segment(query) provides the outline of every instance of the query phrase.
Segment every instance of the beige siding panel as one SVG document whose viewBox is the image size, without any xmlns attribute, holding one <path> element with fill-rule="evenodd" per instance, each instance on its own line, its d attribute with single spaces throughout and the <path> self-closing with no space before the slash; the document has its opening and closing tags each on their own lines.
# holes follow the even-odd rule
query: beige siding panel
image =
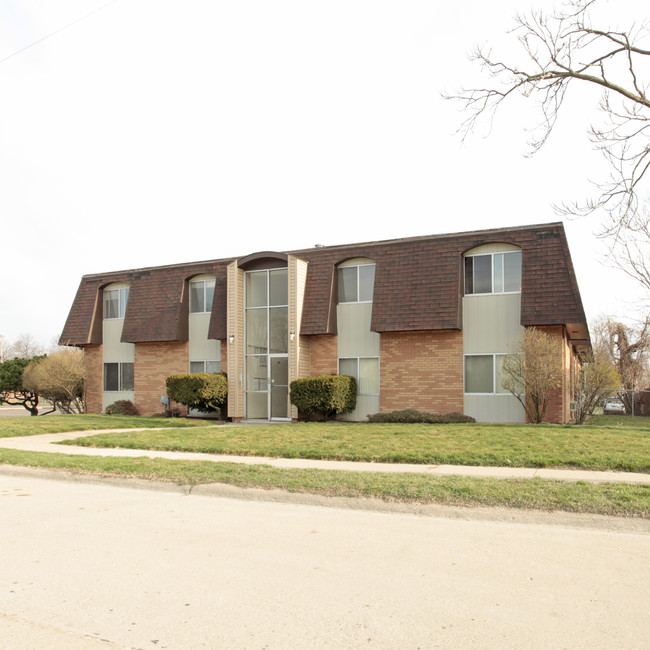
<svg viewBox="0 0 650 650">
<path fill-rule="evenodd" d="M 525 422 L 525 412 L 522 406 L 514 396 L 510 395 L 470 395 L 466 394 L 464 397 L 464 413 L 475 418 L 478 422 L 521 423 Z"/>
<path fill-rule="evenodd" d="M 379 356 L 380 346 L 380 334 L 370 331 L 370 327 L 372 312 L 372 303 L 351 303 L 338 305 L 338 357 L 354 357 Z"/>
<path fill-rule="evenodd" d="M 358 395 L 357 398 L 357 404 L 355 410 L 349 413 L 343 414 L 339 416 L 339 419 L 347 421 L 365 421 L 369 415 L 379 413 L 380 405 L 380 400 L 379 396 Z"/>
<path fill-rule="evenodd" d="M 302 314 L 307 276 L 308 263 L 293 256 L 288 256 L 288 301 L 288 332 L 294 334 L 293 340 L 289 337 L 288 348 L 288 356 L 289 384 L 297 378 L 307 376 L 309 364 L 309 350 L 304 337 L 300 336 Z M 290 404 L 289 415 L 293 420 L 298 418 L 298 409 Z"/>
<path fill-rule="evenodd" d="M 464 296 L 463 301 L 463 328 L 464 354 L 487 353 L 507 353 L 523 330 L 521 323 L 521 294 L 516 294 L 488 295 Z"/>
<path fill-rule="evenodd" d="M 227 357 L 228 361 L 227 373 L 228 377 L 228 416 L 234 418 L 243 418 L 245 411 L 245 398 L 243 381 L 244 371 L 244 272 L 237 267 L 237 262 L 232 262 L 227 269 L 227 326 L 228 338 L 226 342 L 228 349 Z M 229 341 L 230 336 L 234 336 L 233 343 Z"/>
<path fill-rule="evenodd" d="M 127 400 L 135 402 L 135 395 L 134 391 L 122 391 L 118 392 L 102 392 L 102 410 L 105 410 L 107 406 L 108 406 L 119 400 Z"/>
<path fill-rule="evenodd" d="M 135 357 L 135 344 L 121 342 L 121 338 L 124 320 L 122 319 L 103 320 L 103 362 L 133 362 Z"/>
<path fill-rule="evenodd" d="M 208 331 L 211 313 L 197 313 L 189 315 L 189 361 L 220 361 L 220 342 L 215 340 L 208 339 Z"/>
<path fill-rule="evenodd" d="M 485 254 L 522 250 L 516 246 L 511 244 L 501 243 L 491 243 L 482 245 L 470 250 L 465 253 L 467 255 Z"/>
</svg>

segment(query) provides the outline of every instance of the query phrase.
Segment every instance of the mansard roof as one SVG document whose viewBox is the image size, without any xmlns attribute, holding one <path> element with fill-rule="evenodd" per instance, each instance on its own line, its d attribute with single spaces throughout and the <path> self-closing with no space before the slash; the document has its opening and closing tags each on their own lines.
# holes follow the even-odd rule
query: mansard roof
<svg viewBox="0 0 650 650">
<path fill-rule="evenodd" d="M 573 339 L 589 339 L 585 316 L 563 226 L 559 223 L 536 225 L 313 248 L 274 254 L 279 258 L 291 254 L 309 263 L 301 329 L 301 335 L 336 334 L 336 265 L 348 259 L 362 257 L 373 259 L 377 263 L 371 328 L 378 332 L 461 329 L 462 325 L 463 254 L 479 245 L 491 243 L 512 244 L 522 249 L 522 285 L 521 322 L 523 326 L 566 324 Z M 209 336 L 218 339 L 226 339 L 226 268 L 233 258 L 84 276 L 82 280 L 61 338 L 62 343 L 81 345 L 101 342 L 102 303 L 101 290 L 112 282 L 127 282 L 131 287 L 122 337 L 127 342 L 187 340 L 188 284 L 191 277 L 205 273 L 216 276 L 216 286 Z M 254 261 L 259 255 L 254 254 L 238 261 Z"/>
</svg>

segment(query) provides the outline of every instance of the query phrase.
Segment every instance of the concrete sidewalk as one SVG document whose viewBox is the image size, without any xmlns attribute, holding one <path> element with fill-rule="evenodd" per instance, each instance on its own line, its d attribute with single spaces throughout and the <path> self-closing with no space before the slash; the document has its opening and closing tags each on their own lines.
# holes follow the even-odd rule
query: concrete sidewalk
<svg viewBox="0 0 650 650">
<path fill-rule="evenodd" d="M 77 446 L 59 445 L 54 443 L 98 434 L 132 430 L 103 430 L 61 433 L 9 438 L 0 438 L 0 448 L 51 453 L 104 456 L 140 457 L 239 463 L 253 465 L 263 464 L 281 468 L 310 468 L 353 471 L 407 473 L 421 473 L 434 476 L 458 475 L 475 477 L 511 479 L 516 478 L 538 478 L 571 481 L 632 483 L 641 484 L 650 484 L 650 474 L 625 472 L 535 468 L 432 465 L 360 462 L 344 461 L 278 458 L 251 456 L 240 456 L 168 451 L 104 448 L 93 448 Z"/>
</svg>

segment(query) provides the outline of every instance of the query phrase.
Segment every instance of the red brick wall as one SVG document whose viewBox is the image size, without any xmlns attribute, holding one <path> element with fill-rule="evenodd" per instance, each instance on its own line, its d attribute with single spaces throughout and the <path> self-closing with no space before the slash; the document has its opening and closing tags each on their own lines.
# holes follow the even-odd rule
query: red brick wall
<svg viewBox="0 0 650 650">
<path fill-rule="evenodd" d="M 380 341 L 380 412 L 387 412 L 409 408 L 440 414 L 455 412 L 463 413 L 463 346 L 462 331 L 440 331 L 382 333 Z"/>
<path fill-rule="evenodd" d="M 86 409 L 87 413 L 102 413 L 103 373 L 103 351 L 101 345 L 86 345 L 84 348 L 84 356 L 87 370 L 86 385 Z"/>
<path fill-rule="evenodd" d="M 569 421 L 570 417 L 570 402 L 571 398 L 570 391 L 571 349 L 565 331 L 564 326 L 560 325 L 552 326 L 538 327 L 537 329 L 543 331 L 560 342 L 561 348 L 563 368 L 563 373 L 562 384 L 559 388 L 552 391 L 544 421 L 551 423 L 565 423 Z"/>
<path fill-rule="evenodd" d="M 313 376 L 338 373 L 338 347 L 337 336 L 331 335 L 319 335 L 309 337 L 310 341 L 310 348 L 311 366 L 309 374 Z"/>
<path fill-rule="evenodd" d="M 189 372 L 188 347 L 187 342 L 160 342 L 158 343 L 136 343 L 135 348 L 134 383 L 135 404 L 141 415 L 148 416 L 162 412 L 164 408 L 160 401 L 160 397 L 166 394 L 165 378 L 172 374 Z"/>
</svg>

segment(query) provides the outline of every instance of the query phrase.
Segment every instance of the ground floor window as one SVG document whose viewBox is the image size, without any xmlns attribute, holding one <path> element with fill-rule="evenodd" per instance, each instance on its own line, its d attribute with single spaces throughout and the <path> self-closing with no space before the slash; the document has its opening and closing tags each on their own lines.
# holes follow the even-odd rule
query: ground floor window
<svg viewBox="0 0 650 650">
<path fill-rule="evenodd" d="M 211 373 L 215 374 L 220 372 L 220 361 L 190 361 L 190 373 Z"/>
<path fill-rule="evenodd" d="M 355 358 L 339 358 L 339 374 L 354 377 L 357 381 L 357 391 L 358 395 L 379 395 L 379 357 L 357 357 Z"/>
<path fill-rule="evenodd" d="M 502 353 L 496 353 L 494 354 L 487 354 L 465 355 L 464 381 L 464 393 L 469 394 L 508 394 L 509 392 L 501 386 L 502 368 L 503 360 L 506 355 Z"/>
<path fill-rule="evenodd" d="M 104 391 L 109 392 L 134 391 L 134 363 L 119 363 L 104 363 Z"/>
</svg>

